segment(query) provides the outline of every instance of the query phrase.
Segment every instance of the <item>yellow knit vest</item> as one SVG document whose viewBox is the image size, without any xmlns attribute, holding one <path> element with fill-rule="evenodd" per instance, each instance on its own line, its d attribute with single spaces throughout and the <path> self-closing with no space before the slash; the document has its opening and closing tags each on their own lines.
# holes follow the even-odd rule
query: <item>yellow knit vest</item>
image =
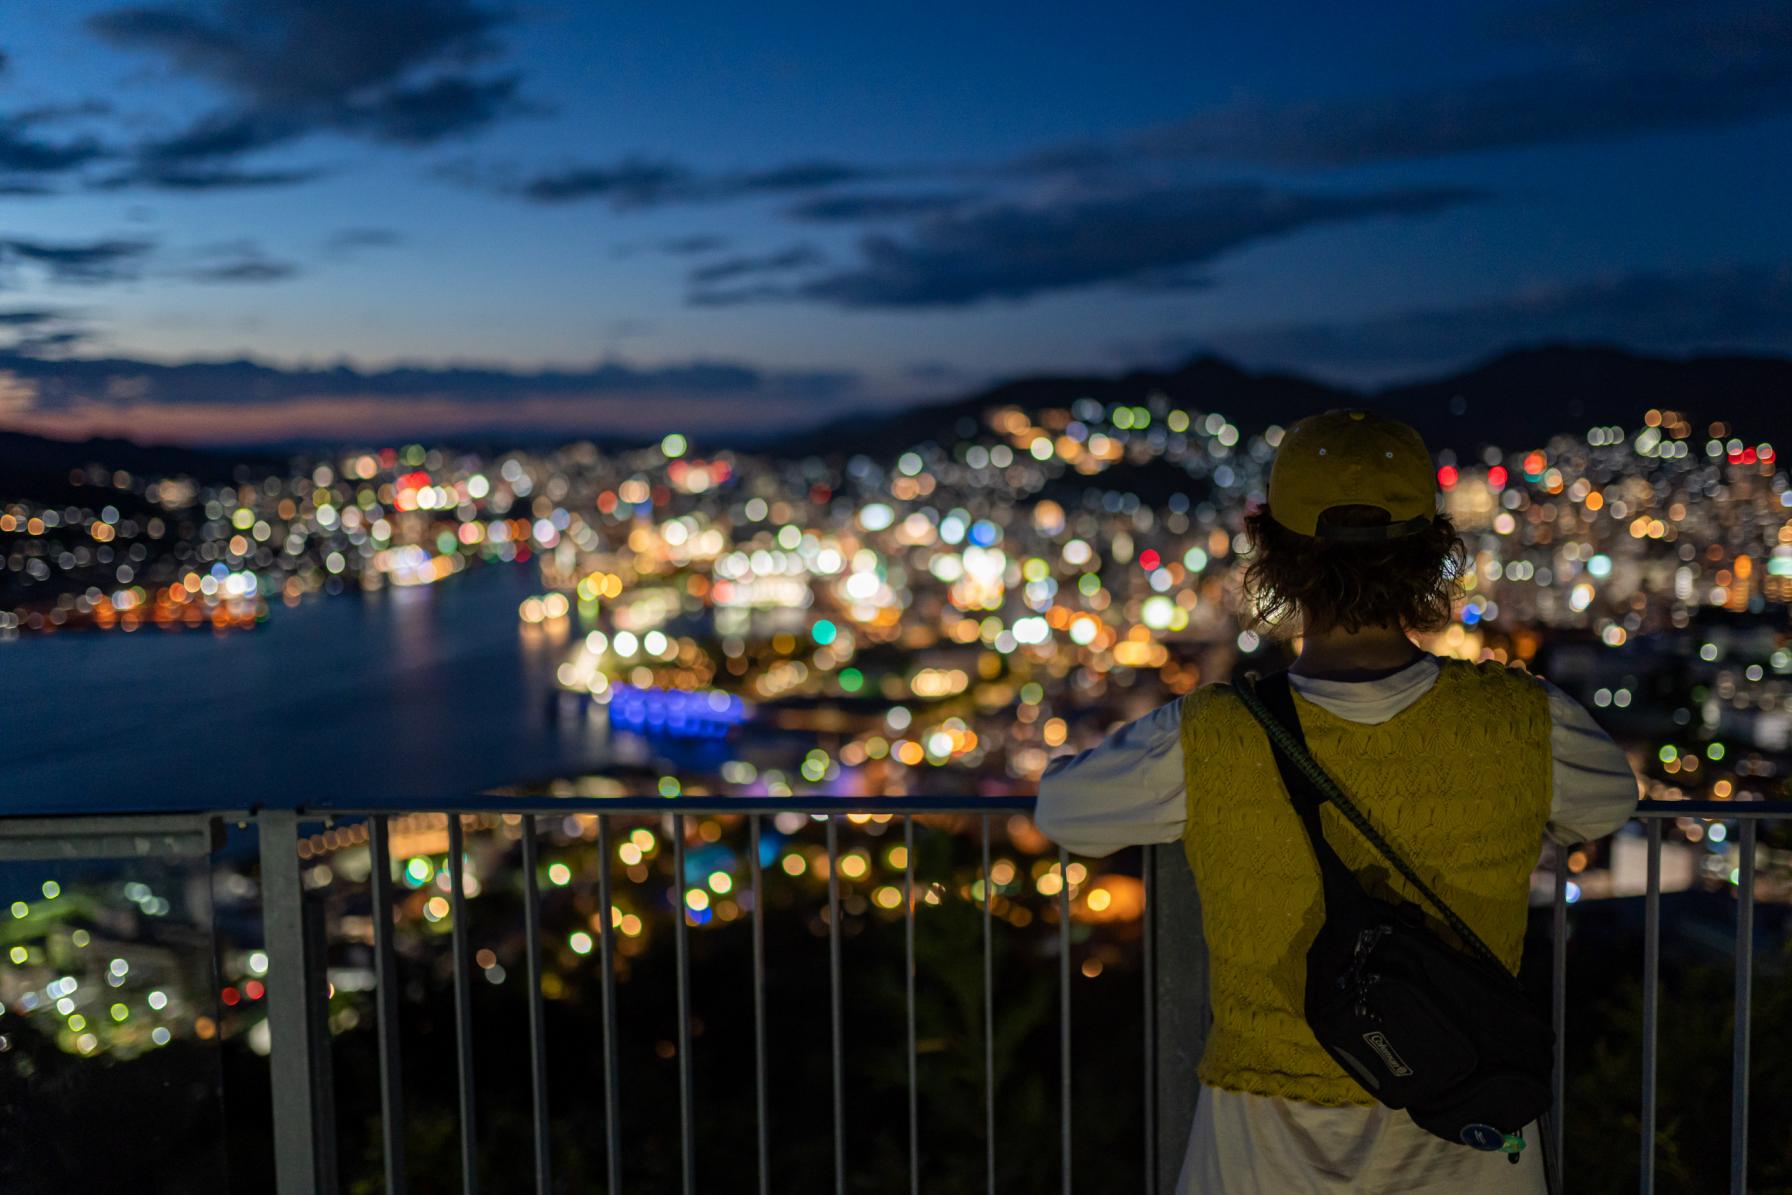
<svg viewBox="0 0 1792 1195">
<path fill-rule="evenodd" d="M 1209 960 L 1213 1024 L 1197 1074 L 1208 1086 L 1327 1105 L 1376 1103 L 1316 1044 L 1302 1012 L 1306 954 L 1323 918 L 1319 870 L 1260 728 L 1227 685 L 1200 688 L 1184 700 L 1181 732 L 1187 787 L 1186 850 L 1198 887 Z M 1553 795 L 1547 692 L 1531 675 L 1499 665 L 1441 658 L 1438 680 L 1420 699 L 1381 725 L 1354 724 L 1297 695 L 1295 703 L 1309 751 L 1398 852 L 1516 973 L 1525 929 L 1528 885 Z M 1329 805 L 1322 812 L 1328 841 L 1372 892 L 1425 903 Z M 1433 927 L 1450 937 L 1427 905 Z"/>
</svg>

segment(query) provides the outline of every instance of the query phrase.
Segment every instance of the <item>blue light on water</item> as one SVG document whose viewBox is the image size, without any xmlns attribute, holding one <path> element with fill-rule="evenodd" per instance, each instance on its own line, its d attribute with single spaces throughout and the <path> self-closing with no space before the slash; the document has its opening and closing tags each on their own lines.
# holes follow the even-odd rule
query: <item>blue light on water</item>
<svg viewBox="0 0 1792 1195">
<path fill-rule="evenodd" d="M 613 725 L 645 734 L 695 738 L 720 737 L 745 719 L 745 705 L 739 697 L 713 690 L 691 692 L 615 684 L 610 689 L 609 716 Z"/>
</svg>

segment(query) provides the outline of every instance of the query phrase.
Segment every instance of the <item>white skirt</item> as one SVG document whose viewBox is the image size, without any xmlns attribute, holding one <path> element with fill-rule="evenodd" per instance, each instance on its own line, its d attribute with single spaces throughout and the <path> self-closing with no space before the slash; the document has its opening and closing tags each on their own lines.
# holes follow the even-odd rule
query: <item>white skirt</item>
<svg viewBox="0 0 1792 1195">
<path fill-rule="evenodd" d="M 1332 1107 L 1202 1087 L 1178 1188 L 1180 1195 L 1300 1195 L 1345 1192 L 1367 1195 L 1389 1192 L 1454 1195 L 1546 1195 L 1541 1139 L 1535 1123 L 1525 1131 L 1526 1147 L 1514 1165 L 1504 1153 L 1484 1152 L 1447 1142 L 1418 1128 L 1406 1113 L 1382 1107 Z"/>
</svg>

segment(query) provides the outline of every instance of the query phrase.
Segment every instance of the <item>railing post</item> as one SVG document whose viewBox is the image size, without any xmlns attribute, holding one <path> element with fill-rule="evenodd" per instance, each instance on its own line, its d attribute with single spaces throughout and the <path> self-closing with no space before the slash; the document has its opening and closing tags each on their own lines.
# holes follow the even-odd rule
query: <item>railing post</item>
<svg viewBox="0 0 1792 1195">
<path fill-rule="evenodd" d="M 1551 950 L 1551 1022 L 1554 1039 L 1550 1106 L 1540 1123 L 1546 1186 L 1552 1195 L 1557 1195 L 1566 1189 L 1564 1160 L 1565 1144 L 1565 1102 L 1567 919 L 1568 848 L 1560 843 L 1554 845 Z"/>
<path fill-rule="evenodd" d="M 405 1130 L 397 971 L 389 825 L 387 815 L 370 817 L 371 899 L 373 909 L 383 1156 L 386 1195 L 406 1195 Z"/>
<path fill-rule="evenodd" d="M 1757 825 L 1755 819 L 1743 818 L 1738 829 L 1737 909 L 1731 1115 L 1731 1190 L 1734 1195 L 1744 1195 L 1747 1189 L 1749 1130 L 1749 1081 L 1753 962 L 1753 920 L 1756 859 Z"/>
<path fill-rule="evenodd" d="M 472 1002 L 471 983 L 472 955 L 465 880 L 466 853 L 461 813 L 451 812 L 446 815 L 451 914 L 454 1008 L 456 1024 L 457 1081 L 462 1188 L 464 1195 L 478 1195 L 478 1155 L 476 1118 L 477 1104 L 472 1036 Z"/>
<path fill-rule="evenodd" d="M 1061 1177 L 1063 1195 L 1072 1195 L 1073 1147 L 1073 1101 L 1071 958 L 1072 948 L 1070 927 L 1071 905 L 1069 874 L 1070 856 L 1068 850 L 1060 848 L 1059 855 L 1060 874 L 1063 880 L 1059 890 L 1060 1075 Z M 986 899 L 993 900 L 993 885 L 986 879 Z"/>
<path fill-rule="evenodd" d="M 1147 847 L 1152 875 L 1151 899 L 1146 910 L 1146 931 L 1152 938 L 1156 1041 L 1153 1053 L 1156 1119 L 1148 1131 L 1155 1131 L 1157 1171 L 1153 1190 L 1170 1195 L 1176 1190 L 1199 1092 L 1196 1070 L 1204 1048 L 1210 1017 L 1208 997 L 1208 958 L 1201 926 L 1201 911 L 1196 885 L 1180 842 Z"/>
<path fill-rule="evenodd" d="M 301 905 L 305 922 L 307 1009 L 312 1021 L 312 1076 L 315 1116 L 317 1171 L 320 1189 L 334 1193 L 340 1188 L 335 1123 L 334 1076 L 328 993 L 328 937 L 325 908 L 318 896 L 301 893 Z"/>
<path fill-rule="evenodd" d="M 532 1123 L 538 1195 L 551 1195 L 551 1140 L 548 1101 L 545 1012 L 542 987 L 543 972 L 542 927 L 540 899 L 537 821 L 534 815 L 523 815 L 521 819 L 523 880 L 526 928 L 526 965 L 529 988 L 529 1028 L 531 1047 Z M 610 913 L 606 907 L 601 915 L 606 923 Z"/>
<path fill-rule="evenodd" d="M 1146 1195 L 1154 1195 L 1158 1188 L 1157 1063 L 1157 994 L 1155 988 L 1155 928 L 1152 915 L 1157 903 L 1155 872 L 1158 859 L 1152 847 L 1146 845 L 1141 852 L 1141 879 L 1144 892 L 1145 912 L 1142 920 L 1141 955 L 1143 1010 L 1143 1052 L 1142 1067 L 1143 1087 L 1142 1142 L 1143 1148 L 1142 1189 Z"/>
<path fill-rule="evenodd" d="M 1657 1094 L 1657 1062 L 1660 974 L 1660 872 L 1662 837 L 1662 818 L 1650 817 L 1646 822 L 1647 846 L 1645 900 L 1643 1018 L 1641 1057 L 1642 1081 L 1640 1144 L 1639 1195 L 1654 1195 Z"/>
<path fill-rule="evenodd" d="M 297 846 L 297 815 L 291 810 L 266 810 L 258 816 L 265 947 L 269 958 L 267 992 L 276 1189 L 280 1195 L 319 1195 L 323 1191 L 320 1134 L 326 1127 L 319 1116 L 319 1076 L 314 1072 L 319 1024 L 311 1009 L 321 978 L 311 970 Z"/>
<path fill-rule="evenodd" d="M 988 1195 L 995 1195 L 997 1189 L 996 1166 L 996 1097 L 995 1086 L 993 940 L 992 932 L 991 829 L 991 816 L 985 813 L 982 818 L 981 851 L 983 976 L 983 1026 L 986 1177 Z M 1060 881 L 1067 884 L 1069 876 L 1060 870 Z"/>
<path fill-rule="evenodd" d="M 601 999 L 605 1125 L 606 1195 L 619 1195 L 622 1190 L 621 1169 L 621 1119 L 618 1057 L 620 1036 L 618 1032 L 615 960 L 615 925 L 611 870 L 615 856 L 612 851 L 610 833 L 610 816 L 597 814 L 599 903 L 602 910 L 600 935 Z M 679 887 L 677 915 L 682 916 L 683 889 Z M 677 880 L 682 885 L 682 869 Z"/>
</svg>

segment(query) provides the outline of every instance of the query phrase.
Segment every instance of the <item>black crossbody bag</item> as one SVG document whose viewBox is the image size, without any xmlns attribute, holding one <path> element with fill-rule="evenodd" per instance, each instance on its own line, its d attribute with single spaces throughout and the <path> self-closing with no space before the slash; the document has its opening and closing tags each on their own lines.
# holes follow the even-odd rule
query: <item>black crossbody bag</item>
<svg viewBox="0 0 1792 1195">
<path fill-rule="evenodd" d="M 1387 1107 L 1405 1110 L 1420 1127 L 1442 1139 L 1484 1150 L 1505 1152 L 1514 1164 L 1525 1144 L 1520 1131 L 1549 1108 L 1555 1034 L 1518 983 L 1484 942 L 1396 853 L 1307 752 L 1287 674 L 1282 672 L 1260 680 L 1253 675 L 1235 691 L 1268 735 L 1280 773 L 1321 869 L 1325 918 L 1306 959 L 1305 1017 L 1319 1044 L 1367 1092 Z M 1468 949 L 1456 949 L 1427 927 L 1421 908 L 1412 902 L 1393 903 L 1370 895 L 1325 839 L 1319 808 L 1328 801 L 1435 909 Z"/>
</svg>

